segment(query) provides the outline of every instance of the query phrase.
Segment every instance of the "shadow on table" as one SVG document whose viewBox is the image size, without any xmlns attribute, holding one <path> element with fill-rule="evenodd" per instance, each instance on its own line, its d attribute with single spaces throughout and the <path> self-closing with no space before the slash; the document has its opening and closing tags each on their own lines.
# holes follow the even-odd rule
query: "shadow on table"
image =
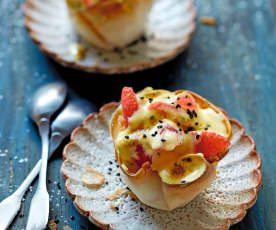
<svg viewBox="0 0 276 230">
<path fill-rule="evenodd" d="M 173 85 L 177 71 L 182 68 L 183 59 L 186 59 L 188 51 L 187 51 L 175 59 L 167 63 L 152 69 L 141 71 L 135 73 L 115 75 L 106 75 L 102 74 L 88 73 L 69 68 L 64 67 L 57 63 L 49 59 L 48 60 L 49 64 L 55 72 L 56 77 L 64 80 L 69 87 L 71 95 L 81 97 L 87 99 L 99 108 L 103 104 L 113 101 L 119 101 L 122 87 L 125 86 L 132 86 L 136 92 L 148 86 L 155 88 L 168 88 L 169 85 Z"/>
</svg>

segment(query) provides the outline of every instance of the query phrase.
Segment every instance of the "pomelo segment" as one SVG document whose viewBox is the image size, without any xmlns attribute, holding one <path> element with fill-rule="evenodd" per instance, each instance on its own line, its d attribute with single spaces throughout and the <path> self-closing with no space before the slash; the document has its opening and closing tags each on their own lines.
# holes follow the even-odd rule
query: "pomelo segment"
<svg viewBox="0 0 276 230">
<path fill-rule="evenodd" d="M 125 123 L 125 126 L 128 127 L 128 118 L 129 118 L 138 110 L 139 106 L 135 93 L 131 87 L 124 87 L 122 91 L 121 98 L 122 107 L 123 115 Z"/>
<path fill-rule="evenodd" d="M 222 155 L 226 152 L 227 149 L 230 145 L 230 141 L 226 138 L 225 137 L 220 135 L 213 132 L 204 131 L 202 132 L 193 132 L 194 138 L 195 139 L 194 150 L 195 152 L 204 154 L 204 157 L 210 162 L 216 161 L 220 159 Z"/>
<path fill-rule="evenodd" d="M 196 111 L 197 110 L 197 106 L 195 101 L 191 96 L 185 95 L 187 96 L 181 96 L 177 99 L 176 104 L 179 104 L 182 108 L 186 109 L 190 109 L 192 112 L 192 110 Z"/>
<path fill-rule="evenodd" d="M 89 8 L 90 7 L 94 4 L 95 0 L 82 0 L 85 5 L 85 6 Z"/>
</svg>

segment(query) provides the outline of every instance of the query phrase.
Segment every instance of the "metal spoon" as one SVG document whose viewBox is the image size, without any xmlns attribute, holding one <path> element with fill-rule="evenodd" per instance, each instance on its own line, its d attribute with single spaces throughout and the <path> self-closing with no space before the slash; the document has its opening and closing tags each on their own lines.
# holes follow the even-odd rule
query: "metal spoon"
<svg viewBox="0 0 276 230">
<path fill-rule="evenodd" d="M 36 192 L 32 198 L 26 230 L 35 230 L 44 229 L 47 225 L 49 214 L 49 196 L 46 185 L 47 169 L 49 146 L 50 119 L 55 112 L 62 106 L 66 98 L 67 92 L 67 88 L 65 84 L 61 83 L 53 83 L 45 86 L 41 88 L 36 92 L 32 98 L 30 105 L 30 115 L 34 122 L 37 124 L 42 141 L 41 165 L 38 184 Z M 36 216 L 36 218 L 32 217 Z M 32 220 L 35 219 L 36 221 Z"/>
<path fill-rule="evenodd" d="M 92 112 L 92 106 L 87 102 L 83 100 L 79 99 L 75 99 L 69 103 L 53 122 L 51 126 L 52 133 L 50 141 L 50 147 L 49 158 L 51 157 L 56 149 L 60 144 L 64 138 L 71 134 L 74 128 L 80 125 L 87 115 Z M 20 209 L 21 203 L 23 196 L 31 184 L 38 174 L 41 166 L 41 159 L 39 161 L 27 177 L 16 191 L 12 195 L 8 197 L 0 203 L 0 216 L 4 217 L 0 220 L 0 229 L 6 229 L 10 224 Z"/>
</svg>

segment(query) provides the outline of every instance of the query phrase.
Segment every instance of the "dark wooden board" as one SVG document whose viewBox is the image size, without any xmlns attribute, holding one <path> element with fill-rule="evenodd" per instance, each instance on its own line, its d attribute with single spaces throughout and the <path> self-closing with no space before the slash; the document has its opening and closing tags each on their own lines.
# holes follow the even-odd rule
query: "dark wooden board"
<svg viewBox="0 0 276 230">
<path fill-rule="evenodd" d="M 45 57 L 33 43 L 24 29 L 21 10 L 22 0 L 0 0 L 0 147 L 0 201 L 14 191 L 34 166 L 40 155 L 40 140 L 35 127 L 29 119 L 27 108 L 29 99 L 36 88 L 48 82 L 64 79 L 70 88 L 70 97 L 80 97 L 88 99 L 98 108 L 105 103 L 114 100 L 119 100 L 121 88 L 125 85 L 133 86 L 136 91 L 148 86 L 156 88 L 179 89 L 183 88 L 192 90 L 211 100 L 213 103 L 226 109 L 231 117 L 238 119 L 243 123 L 247 131 L 255 140 L 263 161 L 263 187 L 259 193 L 257 202 L 241 223 L 233 226 L 231 230 L 272 230 L 276 229 L 276 162 L 275 147 L 276 137 L 275 133 L 276 127 L 276 64 L 276 2 L 272 0 L 226 0 L 214 1 L 210 0 L 196 1 L 199 16 L 214 16 L 217 20 L 217 26 L 210 26 L 202 25 L 199 21 L 196 33 L 188 50 L 176 59 L 160 67 L 150 70 L 129 75 L 107 76 L 96 74 L 89 74 L 65 68 Z M 84 229 L 97 229 L 83 217 L 79 215 L 64 190 L 63 180 L 60 174 L 61 156 L 62 147 L 50 162 L 48 176 L 52 182 L 47 184 L 51 198 L 51 207 L 50 218 L 59 218 L 59 229 L 68 224 L 73 230 Z M 25 229 L 28 210 L 36 183 L 34 183 L 34 188 L 26 194 L 26 199 L 22 204 L 21 215 L 17 216 L 10 229 L 15 230 Z"/>
</svg>

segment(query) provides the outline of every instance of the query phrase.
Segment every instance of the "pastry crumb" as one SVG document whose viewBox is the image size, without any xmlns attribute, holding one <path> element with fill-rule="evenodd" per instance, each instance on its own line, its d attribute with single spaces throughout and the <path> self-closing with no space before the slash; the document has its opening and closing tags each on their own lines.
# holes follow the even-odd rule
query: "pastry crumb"
<svg viewBox="0 0 276 230">
<path fill-rule="evenodd" d="M 216 19 L 213 17 L 208 16 L 204 16 L 200 18 L 201 23 L 208 25 L 214 26 L 215 24 L 216 26 Z"/>
<path fill-rule="evenodd" d="M 48 226 L 50 230 L 57 230 L 58 228 L 57 224 L 56 224 L 54 219 L 52 219 L 48 222 Z"/>
<path fill-rule="evenodd" d="M 133 199 L 137 201 L 138 199 L 134 193 L 130 191 L 127 192 L 127 193 L 131 199 Z"/>
<path fill-rule="evenodd" d="M 91 188 L 97 188 L 101 187 L 104 183 L 105 181 L 105 179 L 104 175 L 100 172 L 93 170 L 90 165 L 86 168 L 86 169 L 83 175 L 82 176 L 82 182 L 86 187 Z"/>
<path fill-rule="evenodd" d="M 107 200 L 113 201 L 114 200 L 118 199 L 120 196 L 128 193 L 128 190 L 125 188 L 122 188 L 118 189 L 109 195 L 107 196 Z"/>
<path fill-rule="evenodd" d="M 69 46 L 69 52 L 71 56 L 73 56 L 76 61 L 81 60 L 85 58 L 86 50 L 81 44 L 77 43 L 74 43 Z"/>
<path fill-rule="evenodd" d="M 118 206 L 117 206 L 113 204 L 109 204 L 110 208 L 115 211 L 118 211 L 119 210 Z"/>
</svg>

